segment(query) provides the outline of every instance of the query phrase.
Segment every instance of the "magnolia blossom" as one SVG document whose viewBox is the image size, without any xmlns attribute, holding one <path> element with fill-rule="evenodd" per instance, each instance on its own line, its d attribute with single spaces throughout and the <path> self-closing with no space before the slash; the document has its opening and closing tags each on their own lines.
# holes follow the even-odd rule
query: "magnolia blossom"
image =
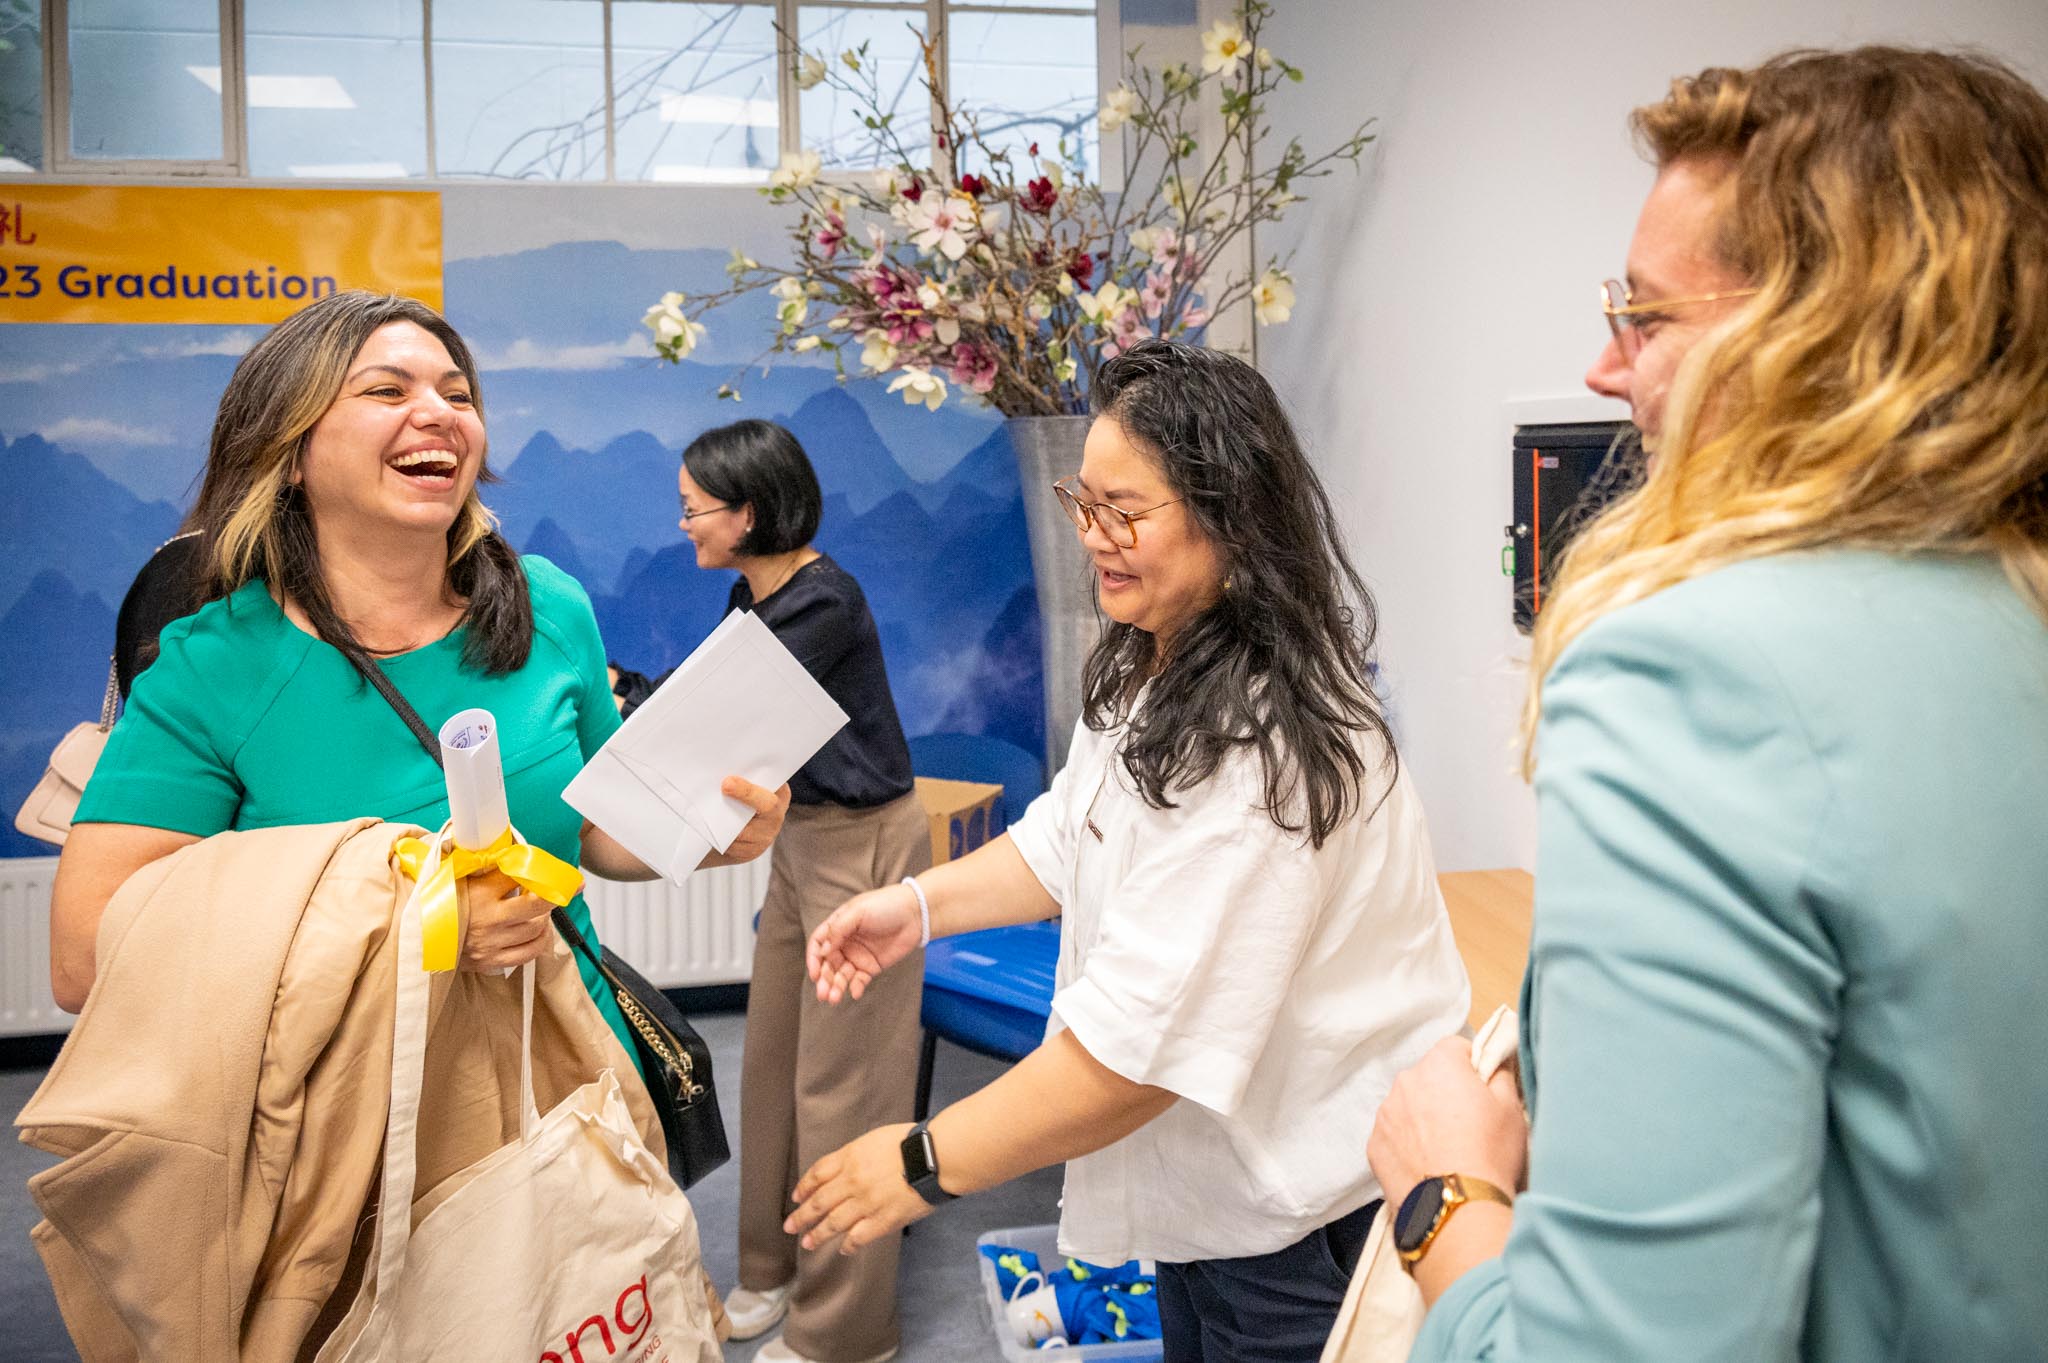
<svg viewBox="0 0 2048 1363">
<path fill-rule="evenodd" d="M 1234 76 L 1239 65 L 1251 55 L 1251 49 L 1242 28 L 1238 24 L 1219 19 L 1202 37 L 1204 52 L 1202 67 L 1205 74 L 1225 73 Z"/>
<path fill-rule="evenodd" d="M 683 293 L 671 291 L 664 294 L 659 302 L 647 310 L 643 317 L 643 324 L 653 332 L 656 346 L 662 353 L 675 360 L 686 358 L 702 340 L 707 330 L 703 324 L 688 319 L 681 310 L 687 298 Z"/>
<path fill-rule="evenodd" d="M 1137 295 L 1112 281 L 1106 281 L 1097 292 L 1078 294 L 1077 301 L 1085 317 L 1090 321 L 1099 322 L 1125 308 L 1136 305 Z"/>
<path fill-rule="evenodd" d="M 1173 286 L 1171 275 L 1168 271 L 1156 268 L 1148 272 L 1139 291 L 1140 302 L 1144 316 L 1149 320 L 1157 320 L 1172 298 Z"/>
<path fill-rule="evenodd" d="M 949 260 L 958 261 L 966 254 L 976 230 L 975 204 L 970 197 L 956 193 L 935 194 L 913 206 L 908 224 L 913 230 L 912 241 L 921 249 L 938 252 Z"/>
<path fill-rule="evenodd" d="M 945 381 L 927 368 L 919 366 L 906 369 L 890 384 L 887 391 L 891 393 L 902 392 L 905 405 L 917 405 L 921 403 L 929 410 L 935 410 L 944 402 L 947 392 Z"/>
<path fill-rule="evenodd" d="M 807 335 L 797 339 L 792 346 L 793 350 L 800 353 L 816 349 L 822 344 L 823 338 L 816 335 Z"/>
<path fill-rule="evenodd" d="M 802 325 L 808 315 L 808 299 L 805 281 L 795 276 L 784 276 L 771 287 L 771 293 L 780 300 L 776 310 L 778 320 L 786 330 L 793 330 Z"/>
<path fill-rule="evenodd" d="M 1050 317 L 1054 308 L 1054 300 L 1042 293 L 1033 295 L 1027 304 L 1026 313 L 1034 321 L 1043 321 Z"/>
<path fill-rule="evenodd" d="M 1161 265 L 1171 269 L 1182 259 L 1187 243 L 1171 225 L 1158 224 L 1134 229 L 1127 234 L 1129 244 Z"/>
<path fill-rule="evenodd" d="M 1128 85 L 1120 85 L 1106 96 L 1099 113 L 1099 128 L 1105 132 L 1113 131 L 1130 121 L 1141 109 L 1137 92 Z"/>
<path fill-rule="evenodd" d="M 820 153 L 808 150 L 785 154 L 769 179 L 770 190 L 794 191 L 806 188 L 817 180 L 822 168 L 822 158 Z"/>
<path fill-rule="evenodd" d="M 1261 46 L 1257 48 L 1254 57 L 1255 64 L 1261 70 L 1269 70 L 1274 64 L 1274 58 L 1269 48 Z"/>
<path fill-rule="evenodd" d="M 999 370 L 996 354 L 984 347 L 964 342 L 953 346 L 950 374 L 955 382 L 976 393 L 985 395 L 994 388 Z"/>
<path fill-rule="evenodd" d="M 1049 177 L 1042 176 L 1028 181 L 1019 199 L 1019 206 L 1028 212 L 1043 215 L 1049 214 L 1058 201 L 1058 189 Z"/>
<path fill-rule="evenodd" d="M 826 260 L 831 261 L 846 240 L 847 232 L 843 214 L 835 209 L 828 209 L 814 235 L 814 241 Z"/>
<path fill-rule="evenodd" d="M 1078 367 L 1076 359 L 1062 347 L 1055 345 L 1048 352 L 1054 367 L 1054 377 L 1061 382 L 1071 382 L 1077 377 Z"/>
<path fill-rule="evenodd" d="M 863 348 L 860 362 L 870 373 L 879 374 L 895 367 L 899 358 L 899 352 L 886 333 L 881 331 L 870 331 L 862 336 Z"/>
<path fill-rule="evenodd" d="M 795 83 L 800 90 L 810 90 L 825 80 L 827 73 L 827 66 L 823 58 L 810 54 L 803 54 L 798 60 L 794 75 Z"/>
<path fill-rule="evenodd" d="M 1150 332 L 1138 310 L 1133 307 L 1124 307 L 1109 321 L 1108 334 L 1100 350 L 1105 358 L 1112 358 L 1149 336 Z"/>
<path fill-rule="evenodd" d="M 759 268 L 759 262 L 735 247 L 725 267 L 725 272 L 730 276 L 736 278 L 743 273 Z"/>
<path fill-rule="evenodd" d="M 1269 268 L 1259 279 L 1252 292 L 1255 315 L 1260 325 L 1275 325 L 1288 321 L 1295 301 L 1295 290 L 1290 276 L 1279 270 Z"/>
<path fill-rule="evenodd" d="M 1161 187 L 1162 195 L 1168 207 L 1175 217 L 1183 221 L 1187 219 L 1189 207 L 1189 189 L 1184 179 L 1177 175 L 1163 178 Z"/>
</svg>

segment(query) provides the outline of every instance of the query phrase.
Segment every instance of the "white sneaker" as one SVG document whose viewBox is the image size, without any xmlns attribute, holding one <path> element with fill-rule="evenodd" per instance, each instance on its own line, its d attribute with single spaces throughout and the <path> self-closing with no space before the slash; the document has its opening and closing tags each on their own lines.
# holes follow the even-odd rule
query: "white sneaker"
<svg viewBox="0 0 2048 1363">
<path fill-rule="evenodd" d="M 755 1355 L 755 1363 L 817 1363 L 794 1351 L 779 1335 L 762 1347 Z M 898 1349 L 892 1348 L 859 1363 L 886 1363 L 897 1356 Z"/>
<path fill-rule="evenodd" d="M 731 1339 L 746 1340 L 757 1337 L 781 1321 L 787 1313 L 794 1284 L 793 1280 L 780 1287 L 761 1291 L 739 1287 L 723 1301 L 731 1326 Z"/>
</svg>

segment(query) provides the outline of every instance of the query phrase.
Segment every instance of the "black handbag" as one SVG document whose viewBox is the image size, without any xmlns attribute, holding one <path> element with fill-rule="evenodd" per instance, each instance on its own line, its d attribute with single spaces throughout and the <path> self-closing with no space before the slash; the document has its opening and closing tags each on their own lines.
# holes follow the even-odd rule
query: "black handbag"
<svg viewBox="0 0 2048 1363">
<path fill-rule="evenodd" d="M 670 1175 L 686 1190 L 730 1159 L 730 1148 L 716 1096 L 710 1048 L 665 994 L 608 947 L 595 952 L 562 907 L 555 907 L 550 915 L 557 932 L 600 973 L 627 1021 L 646 1086 L 664 1131 Z M 342 648 L 342 652 L 397 713 L 438 766 L 443 760 L 436 736 L 375 662 L 359 649 Z"/>
</svg>

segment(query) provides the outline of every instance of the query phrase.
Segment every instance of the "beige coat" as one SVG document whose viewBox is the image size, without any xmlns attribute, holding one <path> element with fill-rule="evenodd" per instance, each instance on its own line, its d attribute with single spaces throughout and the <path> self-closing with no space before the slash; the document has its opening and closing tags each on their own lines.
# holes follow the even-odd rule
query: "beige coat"
<svg viewBox="0 0 2048 1363">
<path fill-rule="evenodd" d="M 371 1206 L 389 1097 L 397 919 L 411 885 L 390 858 L 395 839 L 413 830 L 359 819 L 346 823 L 218 834 L 142 869 L 113 898 L 98 929 L 96 982 L 75 1029 L 42 1085 L 16 1120 L 23 1142 L 65 1158 L 28 1185 L 46 1219 L 31 1232 L 84 1363 L 136 1360 L 293 1360 L 318 1345 L 353 1297 L 370 1240 Z M 418 1212 L 439 1200 L 435 1187 L 518 1135 L 519 978 L 458 972 L 434 977 L 418 1144 Z M 586 993 L 564 944 L 539 961 L 534 1036 L 535 1099 L 543 1112 L 605 1066 L 630 1077 L 632 1064 Z M 658 1119 L 640 1084 L 623 1084 L 633 1116 L 652 1149 L 664 1149 Z"/>
</svg>

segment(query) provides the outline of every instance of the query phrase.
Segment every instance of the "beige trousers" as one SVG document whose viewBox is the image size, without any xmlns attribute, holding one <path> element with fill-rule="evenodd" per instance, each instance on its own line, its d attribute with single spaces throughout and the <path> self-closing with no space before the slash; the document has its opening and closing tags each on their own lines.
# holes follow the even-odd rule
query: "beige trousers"
<svg viewBox="0 0 2048 1363">
<path fill-rule="evenodd" d="M 914 793 L 882 807 L 792 806 L 772 851 L 771 879 L 759 922 L 748 1008 L 742 1070 L 739 1235 L 739 1285 L 757 1291 L 796 1282 L 783 1337 L 798 1354 L 826 1363 L 853 1363 L 899 1346 L 896 1281 L 900 1236 L 890 1236 L 849 1256 L 833 1247 L 807 1252 L 782 1230 L 796 1182 L 813 1162 L 877 1126 L 911 1120 L 919 1048 L 923 953 L 918 951 L 877 978 L 859 999 L 832 1006 L 819 1003 L 804 969 L 807 936 L 847 898 L 930 868 L 931 860 L 927 818 Z"/>
</svg>

